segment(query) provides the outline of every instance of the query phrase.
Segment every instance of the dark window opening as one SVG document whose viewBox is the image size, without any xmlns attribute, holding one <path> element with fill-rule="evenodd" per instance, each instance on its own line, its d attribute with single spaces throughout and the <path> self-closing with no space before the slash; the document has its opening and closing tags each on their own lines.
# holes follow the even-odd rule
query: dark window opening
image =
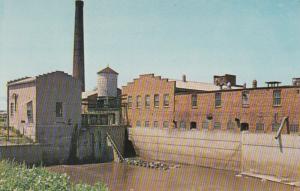
<svg viewBox="0 0 300 191">
<path fill-rule="evenodd" d="M 150 107 L 150 95 L 146 95 L 145 98 L 145 107 L 148 108 Z"/>
<path fill-rule="evenodd" d="M 164 106 L 168 107 L 169 105 L 169 94 L 164 94 L 164 98 L 163 102 Z"/>
<path fill-rule="evenodd" d="M 132 96 L 128 96 L 128 102 L 127 105 L 128 103 L 128 108 L 132 108 Z"/>
<path fill-rule="evenodd" d="M 273 95 L 273 105 L 276 106 L 280 106 L 281 104 L 281 91 L 279 90 L 274 90 Z"/>
<path fill-rule="evenodd" d="M 203 121 L 202 124 L 202 129 L 209 129 L 209 121 L 207 119 Z"/>
<path fill-rule="evenodd" d="M 291 133 L 295 133 L 299 132 L 299 124 L 290 124 L 289 127 Z"/>
<path fill-rule="evenodd" d="M 185 122 L 183 121 L 180 122 L 180 127 L 181 129 L 185 129 L 186 127 L 185 126 Z"/>
<path fill-rule="evenodd" d="M 221 93 L 219 92 L 217 93 L 215 93 L 215 107 L 221 107 Z"/>
<path fill-rule="evenodd" d="M 249 106 L 249 91 L 242 91 L 242 105 L 245 106 Z"/>
<path fill-rule="evenodd" d="M 141 96 L 137 96 L 136 99 L 136 108 L 140 108 L 141 106 Z"/>
<path fill-rule="evenodd" d="M 10 106 L 10 115 L 13 116 L 14 114 L 14 103 L 11 103 Z"/>
<path fill-rule="evenodd" d="M 248 131 L 249 129 L 249 124 L 247 123 L 241 123 L 241 131 Z"/>
<path fill-rule="evenodd" d="M 63 115 L 63 107 L 62 102 L 56 102 L 56 117 L 62 117 Z"/>
<path fill-rule="evenodd" d="M 154 96 L 154 107 L 159 107 L 159 96 L 160 95 L 156 94 Z"/>
<path fill-rule="evenodd" d="M 214 125 L 214 129 L 221 129 L 221 123 L 219 122 L 215 122 Z"/>
<path fill-rule="evenodd" d="M 236 123 L 230 119 L 227 123 L 227 129 L 231 130 L 235 129 L 236 125 Z"/>
<path fill-rule="evenodd" d="M 280 126 L 280 123 L 274 122 L 276 123 L 272 123 L 272 130 L 273 132 L 277 132 Z"/>
<path fill-rule="evenodd" d="M 197 127 L 197 123 L 195 122 L 191 122 L 190 125 L 190 129 L 196 129 Z"/>
<path fill-rule="evenodd" d="M 256 131 L 259 132 L 264 132 L 264 123 L 258 122 L 260 123 L 256 123 Z"/>
<path fill-rule="evenodd" d="M 33 123 L 33 110 L 32 101 L 31 101 L 27 103 L 27 117 L 28 123 Z"/>
<path fill-rule="evenodd" d="M 145 127 L 150 127 L 150 122 L 149 121 L 145 121 Z"/>
<path fill-rule="evenodd" d="M 191 99 L 192 103 L 192 107 L 197 107 L 197 95 L 192 95 L 192 99 L 191 97 L 192 101 Z"/>
</svg>

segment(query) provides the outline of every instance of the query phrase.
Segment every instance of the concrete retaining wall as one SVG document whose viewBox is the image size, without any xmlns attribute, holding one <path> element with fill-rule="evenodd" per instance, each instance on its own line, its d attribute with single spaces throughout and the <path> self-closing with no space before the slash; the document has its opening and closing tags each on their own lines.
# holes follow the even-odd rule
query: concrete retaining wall
<svg viewBox="0 0 300 191">
<path fill-rule="evenodd" d="M 42 162 L 45 164 L 62 164 L 67 163 L 71 154 L 71 150 L 72 134 L 75 132 L 72 132 L 73 128 L 61 128 L 42 128 L 44 129 L 49 129 L 41 134 L 45 137 L 48 135 L 48 139 L 45 139 L 45 143 L 39 144 L 16 145 L 0 146 L 0 159 L 13 159 L 19 162 L 25 162 L 29 164 L 38 163 Z M 107 143 L 106 135 L 107 131 L 111 136 L 119 150 L 123 155 L 124 151 L 125 131 L 125 127 L 116 127 L 102 126 L 100 127 L 93 127 L 84 131 L 80 131 L 77 136 L 75 140 L 76 149 L 76 156 L 79 161 L 83 163 L 92 161 L 105 162 L 114 160 L 114 156 L 112 146 Z"/>
<path fill-rule="evenodd" d="M 100 127 L 93 127 L 85 131 L 81 131 L 79 134 L 79 138 L 77 144 L 77 157 L 80 161 L 93 160 L 91 161 L 105 162 L 114 160 L 113 149 L 111 145 L 109 145 L 106 136 L 108 132 L 115 143 L 121 153 L 124 154 L 125 129 L 124 127 L 116 127 L 102 126 Z"/>
<path fill-rule="evenodd" d="M 131 140 L 138 155 L 143 158 L 166 161 L 171 161 L 179 163 L 196 165 L 221 169 L 233 170 L 241 172 L 249 172 L 258 174 L 269 175 L 287 179 L 293 181 L 300 181 L 300 164 L 299 160 L 300 154 L 300 136 L 296 135 L 281 135 L 281 141 L 275 139 L 275 134 L 261 134 L 245 132 L 239 133 L 224 131 L 216 131 L 194 130 L 187 131 L 176 129 L 137 128 L 129 128 L 129 140 Z"/>
<path fill-rule="evenodd" d="M 42 153 L 43 147 L 39 144 L 27 144 L 25 145 L 14 145 L 0 146 L 0 160 L 7 159 L 13 160 L 17 162 L 25 162 L 29 164 L 31 164 L 38 163 L 42 161 Z"/>
<path fill-rule="evenodd" d="M 300 181 L 300 164 L 299 160 L 300 154 L 300 136 L 296 135 L 281 135 L 281 141 L 274 138 L 276 134 L 259 134 L 243 133 L 242 138 L 242 172 L 250 172 L 254 173 L 270 175 L 297 181 Z"/>
<path fill-rule="evenodd" d="M 192 130 L 192 131 L 165 129 L 141 128 L 129 128 L 129 138 L 132 142 L 138 155 L 144 158 L 182 163 L 222 169 L 239 171 L 241 167 L 241 134 L 237 133 L 230 133 L 223 131 L 206 131 Z"/>
</svg>

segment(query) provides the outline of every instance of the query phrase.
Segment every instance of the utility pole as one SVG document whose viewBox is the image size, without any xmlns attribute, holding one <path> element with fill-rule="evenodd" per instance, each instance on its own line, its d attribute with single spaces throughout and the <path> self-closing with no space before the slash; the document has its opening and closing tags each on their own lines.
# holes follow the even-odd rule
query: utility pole
<svg viewBox="0 0 300 191">
<path fill-rule="evenodd" d="M 7 141 L 9 141 L 9 85 L 7 82 Z"/>
</svg>

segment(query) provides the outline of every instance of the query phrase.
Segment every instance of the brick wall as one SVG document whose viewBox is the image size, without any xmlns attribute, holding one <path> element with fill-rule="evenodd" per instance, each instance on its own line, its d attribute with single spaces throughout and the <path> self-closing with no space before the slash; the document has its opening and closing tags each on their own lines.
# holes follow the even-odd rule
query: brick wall
<svg viewBox="0 0 300 191">
<path fill-rule="evenodd" d="M 273 88 L 253 89 L 245 90 L 249 92 L 249 105 L 242 105 L 242 94 L 243 90 L 221 91 L 221 107 L 215 107 L 215 92 L 205 93 L 197 93 L 197 107 L 192 107 L 191 99 L 193 94 L 184 94 L 175 96 L 175 119 L 179 125 L 180 121 L 186 122 L 186 127 L 189 128 L 192 121 L 197 122 L 197 129 L 203 129 L 203 123 L 208 123 L 208 129 L 214 129 L 214 124 L 218 121 L 221 125 L 221 129 L 227 130 L 231 121 L 234 125 L 234 129 L 231 131 L 238 131 L 238 129 L 234 118 L 239 118 L 241 123 L 248 123 L 250 132 L 257 132 L 256 129 L 257 123 L 264 124 L 264 130 L 259 132 L 272 132 L 272 123 L 281 123 L 282 118 L 289 115 L 289 121 L 291 126 L 299 125 L 300 94 L 298 93 L 299 87 L 282 87 L 278 88 Z M 281 93 L 281 103 L 278 107 L 273 105 L 273 92 L 280 89 Z M 211 115 L 212 119 L 207 121 L 207 115 Z M 287 132 L 285 128 L 283 132 Z"/>
<path fill-rule="evenodd" d="M 163 128 L 163 122 L 166 121 L 169 123 L 169 127 L 173 126 L 172 122 L 173 120 L 174 106 L 174 102 L 175 82 L 168 81 L 167 79 L 161 79 L 160 77 L 150 74 L 145 75 L 140 75 L 140 79 L 135 79 L 134 82 L 128 83 L 127 86 L 123 86 L 122 90 L 122 94 L 125 95 L 126 101 L 125 99 L 126 104 L 128 96 L 132 96 L 132 107 L 128 109 L 128 119 L 130 124 L 135 127 L 138 121 L 141 121 L 141 126 L 145 126 L 145 121 L 149 121 L 149 126 L 153 126 L 154 121 L 158 121 L 158 126 Z M 169 94 L 169 106 L 164 106 L 163 102 L 163 98 L 164 94 Z M 159 106 L 154 108 L 154 97 L 155 93 L 159 95 Z M 150 96 L 150 107 L 146 109 L 145 102 L 145 98 L 146 94 Z M 137 96 L 141 96 L 141 107 L 139 108 L 136 107 L 136 100 Z"/>
<path fill-rule="evenodd" d="M 176 85 L 174 81 L 170 81 L 164 80 L 152 74 L 146 75 L 140 75 L 140 77 L 122 88 L 123 99 L 123 103 L 127 103 L 130 95 L 132 98 L 132 107 L 127 109 L 127 116 L 122 116 L 128 119 L 129 124 L 133 127 L 139 126 L 137 124 L 138 120 L 141 127 L 154 127 L 154 121 L 158 121 L 158 127 L 163 128 L 164 121 L 169 121 L 169 128 L 174 128 L 176 122 L 176 127 L 190 129 L 192 124 L 198 129 L 206 128 L 211 129 L 219 128 L 222 130 L 240 131 L 236 119 L 239 119 L 242 125 L 248 125 L 250 132 L 272 132 L 272 125 L 276 124 L 278 128 L 284 116 L 288 116 L 291 127 L 299 129 L 300 95 L 300 88 L 296 86 L 287 86 L 263 88 L 256 88 L 223 90 L 217 91 L 192 93 L 191 91 L 176 93 Z M 163 94 L 169 94 L 170 98 L 170 104 L 168 108 L 163 106 Z M 280 105 L 274 105 L 274 91 L 280 91 Z M 217 107 L 215 104 L 215 93 L 221 94 L 221 105 Z M 154 95 L 159 93 L 159 108 L 154 107 Z M 141 96 L 141 108 L 136 108 L 136 96 Z M 150 105 L 147 109 L 145 105 L 145 96 L 150 95 Z M 248 98 L 246 104 L 243 104 L 242 94 L 246 91 Z M 197 96 L 197 105 L 192 107 L 192 95 Z M 286 133 L 286 127 L 283 132 Z M 210 121 L 208 116 L 211 117 Z"/>
</svg>

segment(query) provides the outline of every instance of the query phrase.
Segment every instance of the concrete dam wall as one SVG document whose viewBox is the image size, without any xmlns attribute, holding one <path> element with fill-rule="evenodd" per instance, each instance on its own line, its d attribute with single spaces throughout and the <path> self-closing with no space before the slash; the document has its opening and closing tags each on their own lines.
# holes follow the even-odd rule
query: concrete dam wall
<svg viewBox="0 0 300 191">
<path fill-rule="evenodd" d="M 47 132 L 48 138 L 44 143 L 26 144 L 16 144 L 0 145 L 0 159 L 9 159 L 14 160 L 17 162 L 25 162 L 28 164 L 44 163 L 42 164 L 57 164 L 76 163 L 99 162 L 113 161 L 115 158 L 113 149 L 107 140 L 107 133 L 108 133 L 119 151 L 124 155 L 125 127 L 118 127 L 103 126 L 97 127 L 85 128 L 81 130 L 75 131 L 66 130 L 65 128 L 58 128 Z"/>
<path fill-rule="evenodd" d="M 239 172 L 248 172 L 275 176 L 291 180 L 300 181 L 300 163 L 298 159 L 300 155 L 300 136 L 296 135 L 282 135 L 281 141 L 274 138 L 276 134 L 255 134 L 247 132 L 237 133 L 238 132 L 198 130 L 193 130 L 189 131 L 176 129 L 135 128 L 129 128 L 129 140 L 131 140 L 138 155 L 144 158 L 155 160 L 167 161 L 185 164 L 189 164 L 220 169 L 231 170 Z"/>
<path fill-rule="evenodd" d="M 85 131 L 79 132 L 77 143 L 76 158 L 82 162 L 87 161 L 104 162 L 113 161 L 114 159 L 113 147 L 109 142 L 107 138 L 107 133 L 109 134 L 116 145 L 117 149 L 119 150 L 121 154 L 124 154 L 125 129 L 124 127 L 113 127 L 106 126 L 99 128 L 91 128 Z"/>
</svg>

